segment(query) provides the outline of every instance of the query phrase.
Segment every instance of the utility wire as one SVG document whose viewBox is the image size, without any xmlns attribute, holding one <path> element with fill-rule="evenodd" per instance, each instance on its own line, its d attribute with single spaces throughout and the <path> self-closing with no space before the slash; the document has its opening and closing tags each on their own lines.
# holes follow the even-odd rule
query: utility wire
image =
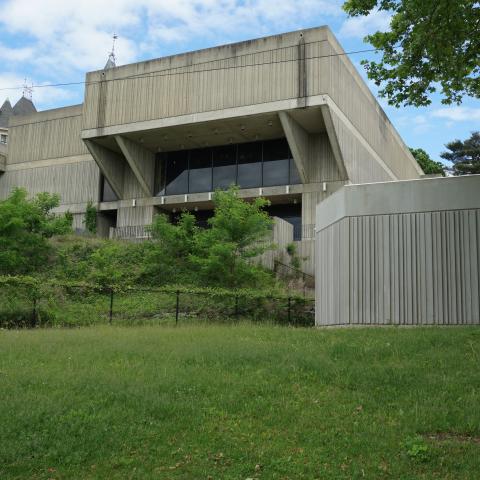
<svg viewBox="0 0 480 480">
<path fill-rule="evenodd" d="M 34 85 L 30 88 L 46 88 L 85 85 L 91 85 L 124 80 L 135 79 L 140 79 L 156 77 L 187 75 L 198 73 L 204 73 L 213 71 L 226 70 L 276 64 L 292 62 L 296 62 L 299 60 L 308 60 L 325 58 L 352 55 L 361 53 L 378 52 L 380 49 L 367 49 L 345 52 L 323 55 L 312 56 L 308 57 L 266 62 L 252 63 L 243 65 L 239 65 L 220 67 L 215 68 L 180 72 L 171 72 L 174 70 L 189 68 L 216 62 L 223 62 L 232 59 L 238 59 L 247 56 L 251 56 L 269 52 L 277 51 L 289 48 L 298 48 L 299 44 L 294 46 L 285 47 L 259 52 L 254 52 L 235 57 L 231 57 L 188 65 L 175 67 L 128 76 L 111 79 L 107 79 L 92 81 L 87 81 L 69 82 Z M 1 87 L 0 91 L 23 89 L 24 86 Z M 313 43 L 320 43 L 318 42 L 310 42 Z M 308 45 L 308 42 L 303 45 Z"/>
</svg>

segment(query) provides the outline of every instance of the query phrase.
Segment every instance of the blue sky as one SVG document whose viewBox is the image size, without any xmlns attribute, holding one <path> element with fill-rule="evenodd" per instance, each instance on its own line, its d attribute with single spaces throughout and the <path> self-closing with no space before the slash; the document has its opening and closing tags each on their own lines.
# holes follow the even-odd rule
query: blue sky
<svg viewBox="0 0 480 480">
<path fill-rule="evenodd" d="M 329 25 L 347 52 L 368 48 L 362 39 L 365 35 L 388 27 L 389 17 L 385 12 L 378 12 L 366 18 L 348 19 L 341 9 L 342 1 L 306 0 L 137 0 L 84 0 L 77 2 L 61 0 L 0 0 L 0 89 L 22 85 L 25 77 L 36 85 L 82 81 L 86 71 L 101 69 L 105 63 L 111 46 L 111 36 L 114 31 L 120 36 L 117 42 L 117 65 L 278 33 L 322 25 Z M 473 130 L 480 130 L 480 101 L 466 97 L 461 105 L 443 106 L 438 95 L 433 95 L 431 106 L 419 108 L 396 108 L 388 106 L 386 100 L 378 99 L 392 122 L 408 145 L 417 148 L 423 148 L 438 160 L 445 143 L 456 138 L 466 139 Z M 79 103 L 83 101 L 83 86 L 69 87 L 35 88 L 32 99 L 40 110 Z M 0 104 L 8 96 L 13 103 L 22 93 L 22 88 L 14 90 L 0 90 Z M 357 54 L 349 56 L 365 78 L 360 62 L 369 54 Z M 375 95 L 377 91 L 372 82 L 367 82 Z"/>
</svg>

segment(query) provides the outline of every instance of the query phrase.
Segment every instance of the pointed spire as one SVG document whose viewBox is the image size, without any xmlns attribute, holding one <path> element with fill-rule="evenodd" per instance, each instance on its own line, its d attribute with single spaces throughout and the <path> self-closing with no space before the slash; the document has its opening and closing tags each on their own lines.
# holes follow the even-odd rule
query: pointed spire
<svg viewBox="0 0 480 480">
<path fill-rule="evenodd" d="M 32 100 L 24 96 L 22 96 L 14 106 L 13 109 L 13 114 L 16 115 L 26 115 L 31 114 L 37 112 L 36 108 L 33 103 Z"/>
<path fill-rule="evenodd" d="M 0 108 L 0 128 L 7 128 L 8 126 L 9 119 L 14 113 L 13 114 L 13 109 L 9 99 L 7 98 L 4 102 L 2 106 Z"/>
<path fill-rule="evenodd" d="M 109 54 L 107 62 L 105 65 L 104 70 L 117 67 L 116 66 L 115 46 L 115 42 L 118 38 L 118 37 L 114 32 L 113 36 L 113 40 L 111 52 Z"/>
<path fill-rule="evenodd" d="M 12 106 L 8 97 L 7 97 L 3 104 L 0 108 L 0 114 L 5 114 L 13 111 L 13 110 Z"/>
</svg>

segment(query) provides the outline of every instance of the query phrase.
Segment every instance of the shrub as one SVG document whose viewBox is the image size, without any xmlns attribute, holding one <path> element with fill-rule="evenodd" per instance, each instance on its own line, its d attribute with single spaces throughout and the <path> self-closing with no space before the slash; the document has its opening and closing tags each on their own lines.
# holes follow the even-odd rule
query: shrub
<svg viewBox="0 0 480 480">
<path fill-rule="evenodd" d="M 83 222 L 85 225 L 87 231 L 93 234 L 96 234 L 97 228 L 97 210 L 92 201 L 89 201 L 86 208 L 84 221 Z"/>
<path fill-rule="evenodd" d="M 59 205 L 59 196 L 46 193 L 41 193 L 32 199 L 28 200 L 26 190 L 19 188 L 15 188 L 7 199 L 0 202 L 0 274 L 27 273 L 38 269 L 46 265 L 51 248 L 46 240 L 54 235 L 62 235 L 71 231 L 72 215 L 54 215 L 51 210 Z"/>
</svg>

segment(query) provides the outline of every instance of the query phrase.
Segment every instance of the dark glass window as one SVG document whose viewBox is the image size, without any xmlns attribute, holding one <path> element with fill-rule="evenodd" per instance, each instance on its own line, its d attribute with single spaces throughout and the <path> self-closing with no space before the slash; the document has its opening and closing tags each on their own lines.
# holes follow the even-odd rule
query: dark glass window
<svg viewBox="0 0 480 480">
<path fill-rule="evenodd" d="M 111 186 L 104 176 L 102 174 L 102 179 L 101 186 L 102 184 L 101 193 L 101 201 L 104 202 L 116 201 L 118 198 Z"/>
<path fill-rule="evenodd" d="M 157 196 L 190 193 L 208 192 L 217 189 L 228 189 L 233 183 L 243 188 L 251 188 L 265 186 L 275 186 L 301 183 L 298 173 L 286 140 L 286 138 L 262 142 L 261 141 L 239 144 L 157 154 L 157 162 L 155 176 L 155 191 Z"/>
<path fill-rule="evenodd" d="M 165 195 L 165 180 L 166 165 L 168 154 L 166 153 L 158 153 L 156 156 L 155 168 L 154 189 L 156 196 L 161 196 Z"/>
<path fill-rule="evenodd" d="M 218 189 L 227 189 L 231 185 L 236 183 L 236 145 L 228 145 L 230 146 L 225 146 L 213 148 L 213 190 Z"/>
<path fill-rule="evenodd" d="M 279 140 L 266 141 L 263 145 L 263 186 L 270 186 L 285 185 L 289 183 L 289 160 L 290 154 L 288 144 L 286 139 L 277 139 Z"/>
<path fill-rule="evenodd" d="M 179 151 L 175 152 L 169 152 L 166 167 L 166 194 L 169 195 L 188 193 L 188 151 Z"/>
<path fill-rule="evenodd" d="M 296 204 L 287 204 L 273 205 L 266 207 L 266 211 L 272 216 L 278 217 L 288 222 L 293 225 L 294 240 L 301 240 L 302 231 L 301 202 Z"/>
<path fill-rule="evenodd" d="M 207 192 L 212 191 L 212 155 L 210 149 L 197 149 L 192 151 L 191 149 L 189 166 L 190 170 L 189 181 L 189 193 Z"/>
<path fill-rule="evenodd" d="M 262 187 L 262 142 L 255 142 L 253 143 L 238 144 L 238 173 L 237 184 L 242 188 Z"/>
</svg>

